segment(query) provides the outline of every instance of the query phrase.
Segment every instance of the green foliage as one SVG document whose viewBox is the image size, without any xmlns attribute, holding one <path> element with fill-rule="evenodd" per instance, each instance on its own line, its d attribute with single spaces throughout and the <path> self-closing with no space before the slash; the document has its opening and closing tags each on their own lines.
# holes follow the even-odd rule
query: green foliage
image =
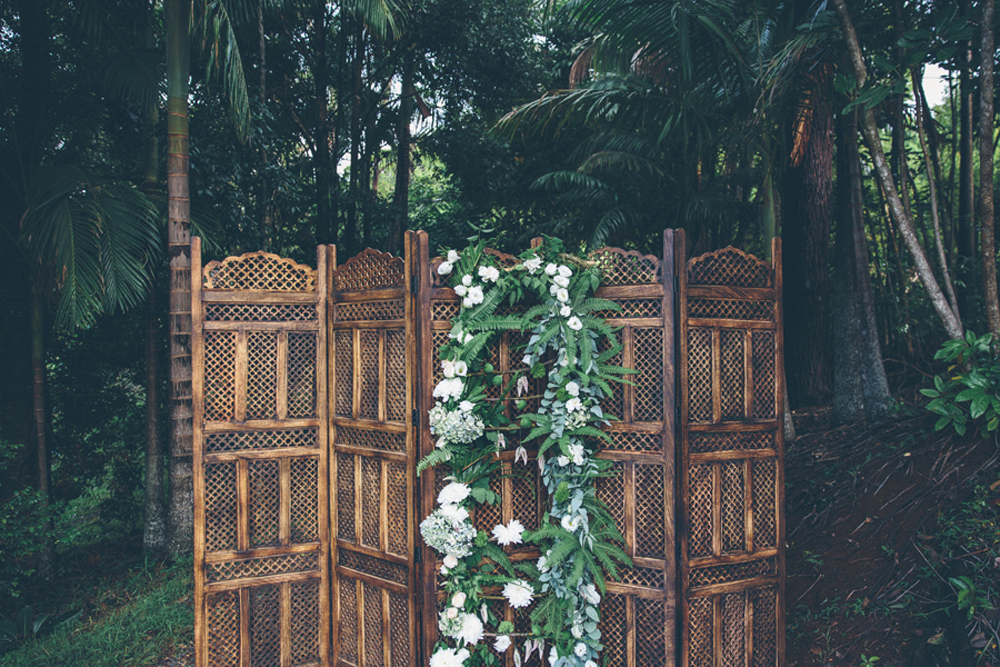
<svg viewBox="0 0 1000 667">
<path fill-rule="evenodd" d="M 35 572 L 33 568 L 34 560 L 43 547 L 47 521 L 54 513 L 53 509 L 44 510 L 38 493 L 32 489 L 22 489 L 15 492 L 0 502 L 0 600 L 17 599 L 22 593 L 22 586 Z"/>
<path fill-rule="evenodd" d="M 951 424 L 957 433 L 964 434 L 970 424 L 978 424 L 980 431 L 983 435 L 995 431 L 1000 424 L 1000 361 L 990 333 L 979 337 L 968 330 L 964 339 L 946 341 L 935 355 L 934 359 L 948 363 L 947 373 L 934 376 L 934 387 L 921 389 L 922 394 L 932 399 L 925 408 L 941 417 L 934 426 L 937 431 Z"/>
<path fill-rule="evenodd" d="M 78 621 L 84 610 L 70 611 L 56 617 L 46 614 L 40 614 L 36 616 L 31 606 L 25 606 L 15 615 L 9 619 L 0 614 L 0 653 L 11 647 L 42 637 L 55 631 L 66 625 L 71 625 Z"/>
</svg>

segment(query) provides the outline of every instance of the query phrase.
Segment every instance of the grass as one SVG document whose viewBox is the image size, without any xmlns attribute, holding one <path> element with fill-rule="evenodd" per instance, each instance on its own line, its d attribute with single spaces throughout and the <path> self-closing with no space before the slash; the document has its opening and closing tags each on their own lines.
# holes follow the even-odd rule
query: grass
<svg viewBox="0 0 1000 667">
<path fill-rule="evenodd" d="M 164 655 L 172 655 L 179 647 L 191 644 L 193 622 L 191 605 L 192 581 L 190 560 L 169 566 L 152 566 L 141 564 L 128 570 L 125 575 L 107 584 L 95 595 L 93 590 L 86 600 L 75 600 L 76 606 L 91 607 L 92 611 L 74 625 L 60 628 L 48 636 L 30 640 L 14 650 L 0 656 L 0 667 L 67 667 L 76 665 L 90 667 L 135 667 L 160 663 Z"/>
</svg>

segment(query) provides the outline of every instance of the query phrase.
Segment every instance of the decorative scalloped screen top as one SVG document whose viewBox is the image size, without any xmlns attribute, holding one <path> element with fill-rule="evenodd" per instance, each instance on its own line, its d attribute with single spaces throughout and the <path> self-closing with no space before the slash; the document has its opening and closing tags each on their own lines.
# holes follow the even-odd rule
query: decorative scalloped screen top
<svg viewBox="0 0 1000 667">
<path fill-rule="evenodd" d="M 309 267 L 270 253 L 259 251 L 208 263 L 203 271 L 205 289 L 261 290 L 281 291 L 316 291 L 316 271 Z"/>
<path fill-rule="evenodd" d="M 625 251 L 620 249 L 604 247 L 593 251 L 588 254 L 588 258 L 597 264 L 602 274 L 605 285 L 627 285 L 659 283 L 661 278 L 659 260 L 653 256 L 640 254 L 636 251 Z"/>
<path fill-rule="evenodd" d="M 404 259 L 369 248 L 349 260 L 334 272 L 333 289 L 337 291 L 352 291 L 404 287 Z"/>
<path fill-rule="evenodd" d="M 769 264 L 730 246 L 726 248 L 694 258 L 688 262 L 688 283 L 700 285 L 723 285 L 743 287 L 760 287 L 764 288 L 773 286 L 773 272 Z"/>
</svg>

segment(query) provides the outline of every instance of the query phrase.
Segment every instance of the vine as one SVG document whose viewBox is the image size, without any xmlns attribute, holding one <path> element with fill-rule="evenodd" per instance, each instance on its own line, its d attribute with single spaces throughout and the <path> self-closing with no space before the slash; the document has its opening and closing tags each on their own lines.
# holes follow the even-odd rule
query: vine
<svg viewBox="0 0 1000 667">
<path fill-rule="evenodd" d="M 620 546 L 624 541 L 604 503 L 596 497 L 595 480 L 608 472 L 609 462 L 596 458 L 597 444 L 609 436 L 599 428 L 614 419 L 599 406 L 612 392 L 610 384 L 631 371 L 608 363 L 621 350 L 613 331 L 594 311 L 619 309 L 617 304 L 593 296 L 601 281 L 598 269 L 590 263 L 563 253 L 560 241 L 547 238 L 543 244 L 523 253 L 515 266 L 501 267 L 481 241 L 460 252 L 449 250 L 437 272 L 448 277 L 461 302 L 446 344 L 439 349 L 443 378 L 434 388 L 435 405 L 429 412 L 431 432 L 436 438 L 436 450 L 421 461 L 417 473 L 437 464 L 449 466 L 448 484 L 439 492 L 437 508 L 420 524 L 424 541 L 441 555 L 446 603 L 437 620 L 441 638 L 430 659 L 431 667 L 499 666 L 499 656 L 513 649 L 516 666 L 538 651 L 554 667 L 596 667 L 602 647 L 599 607 L 607 576 L 616 577 L 618 565 L 631 563 Z M 470 514 L 477 506 L 500 502 L 488 481 L 500 468 L 497 454 L 508 447 L 508 434 L 518 441 L 514 459 L 528 465 L 526 442 L 538 442 L 537 461 L 550 503 L 538 530 L 529 532 L 517 519 L 495 526 L 489 534 L 475 529 Z M 508 381 L 485 357 L 502 331 L 522 331 L 529 334 L 520 370 L 511 370 Z M 502 596 L 514 608 L 530 608 L 531 633 L 514 633 L 513 624 L 496 617 L 485 600 Z M 524 543 L 536 544 L 542 555 L 537 562 L 512 563 L 502 547 Z M 524 314 L 497 315 L 501 303 L 513 304 L 533 302 Z M 531 396 L 532 380 L 545 382 L 541 395 Z M 524 412 L 532 398 L 539 398 L 537 412 Z M 489 387 L 498 387 L 500 399 L 489 399 Z M 610 343 L 602 353 L 598 344 L 602 338 Z M 508 416 L 508 404 L 521 413 Z"/>
</svg>

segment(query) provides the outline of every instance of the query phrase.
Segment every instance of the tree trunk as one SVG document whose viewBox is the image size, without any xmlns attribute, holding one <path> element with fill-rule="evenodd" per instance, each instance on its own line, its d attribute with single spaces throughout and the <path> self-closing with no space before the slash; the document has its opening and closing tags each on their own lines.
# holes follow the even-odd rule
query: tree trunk
<svg viewBox="0 0 1000 667">
<path fill-rule="evenodd" d="M 184 0 L 166 0 L 165 6 L 168 103 L 168 146 L 167 150 L 169 301 L 170 395 L 170 510 L 169 514 L 170 540 L 169 549 L 174 555 L 187 554 L 193 549 L 192 429 L 190 274 L 190 208 L 188 174 L 189 157 L 188 104 L 190 39 L 189 26 L 190 1 Z"/>
<path fill-rule="evenodd" d="M 403 232 L 408 228 L 408 196 L 411 162 L 410 157 L 411 147 L 410 124 L 412 114 L 415 91 L 413 79 L 413 55 L 411 47 L 403 57 L 402 81 L 397 130 L 397 152 L 396 175 L 393 199 L 394 207 L 393 225 L 389 232 L 387 247 L 389 254 L 401 255 Z"/>
<path fill-rule="evenodd" d="M 960 312 L 971 313 L 977 274 L 975 224 L 973 217 L 975 208 L 974 183 L 974 138 L 973 105 L 974 87 L 972 68 L 973 53 L 971 40 L 963 43 L 959 57 L 960 74 L 959 97 L 959 191 L 957 257 L 957 273 L 965 285 L 958 293 Z M 971 6 L 968 0 L 962 0 L 959 4 L 961 13 L 971 12 Z"/>
<path fill-rule="evenodd" d="M 799 163 L 788 168 L 783 179 L 783 199 L 785 206 L 783 213 L 782 236 L 784 246 L 785 294 L 786 359 L 789 376 L 788 394 L 793 397 L 795 406 L 816 405 L 828 402 L 831 388 L 830 354 L 827 315 L 830 227 L 832 201 L 833 125 L 833 111 L 831 101 L 819 93 L 825 87 L 818 81 L 814 83 L 812 116 L 809 122 L 807 146 Z"/>
<path fill-rule="evenodd" d="M 981 258 L 985 305 L 989 328 L 995 340 L 1000 341 L 1000 304 L 997 291 L 996 255 L 994 238 L 993 160 L 994 110 L 993 106 L 994 92 L 993 74 L 994 58 L 994 20 L 995 0 L 982 0 L 980 4 L 982 12 L 980 23 L 981 36 L 980 93 L 980 189 L 979 218 L 981 230 Z"/>
<path fill-rule="evenodd" d="M 364 54 L 364 35 L 363 26 L 359 23 L 355 37 L 355 47 L 353 69 L 353 91 L 350 124 L 350 138 L 351 148 L 349 190 L 349 199 L 344 238 L 340 245 L 345 251 L 346 256 L 352 256 L 356 249 L 357 228 L 358 222 L 359 182 L 362 168 L 360 156 L 362 139 L 361 124 L 361 95 Z"/>
<path fill-rule="evenodd" d="M 317 210 L 317 218 L 316 229 L 319 242 L 325 244 L 336 244 L 336 231 L 331 209 L 331 163 L 328 120 L 329 107 L 328 103 L 329 71 L 327 56 L 327 9 L 326 2 L 316 2 L 314 8 L 311 44 L 314 59 L 313 76 L 316 101 L 314 128 L 315 153 L 314 158 L 314 174 L 316 187 L 315 198 Z"/>
<path fill-rule="evenodd" d="M 258 210 L 260 230 L 263 235 L 261 249 L 270 250 L 275 242 L 270 213 L 270 191 L 268 183 L 268 164 L 269 160 L 266 144 L 262 138 L 259 148 Z M 262 108 L 266 103 L 267 96 L 265 26 L 262 5 L 257 5 L 258 49 L 259 64 L 258 75 L 258 98 Z"/>
<path fill-rule="evenodd" d="M 43 290 L 37 277 L 32 287 L 31 337 L 32 341 L 31 354 L 33 377 L 33 418 L 37 456 L 37 466 L 39 503 L 46 527 L 42 539 L 44 543 L 40 552 L 39 573 L 44 579 L 50 579 L 54 576 L 55 556 L 52 519 L 50 515 L 51 493 L 50 486 L 51 468 L 47 435 L 47 420 L 45 400 L 46 386 L 46 371 L 44 341 L 45 334 L 44 321 L 44 299 Z"/>
<path fill-rule="evenodd" d="M 145 459 L 145 489 L 143 547 L 147 555 L 156 558 L 164 556 L 167 545 L 166 512 L 164 490 L 164 442 L 160 411 L 162 376 L 161 364 L 160 317 L 156 279 L 147 300 L 145 316 L 146 336 L 145 362 L 146 366 L 145 393 L 146 452 Z M 159 116 L 158 103 L 152 102 L 147 109 L 147 135 L 143 159 L 145 166 L 143 190 L 149 197 L 159 190 L 157 129 Z M 144 27 L 144 45 L 148 50 L 154 47 L 152 3 L 147 6 L 147 23 Z"/>
<path fill-rule="evenodd" d="M 963 337 L 962 323 L 949 305 L 933 273 L 924 250 L 918 240 L 912 220 L 906 213 L 884 153 L 873 109 L 865 108 L 861 114 L 863 131 L 888 203 L 893 220 L 899 230 L 920 279 L 949 337 L 955 339 Z M 858 90 L 863 89 L 867 81 L 867 74 L 860 45 L 844 0 L 832 0 L 843 30 L 854 71 Z"/>
</svg>

